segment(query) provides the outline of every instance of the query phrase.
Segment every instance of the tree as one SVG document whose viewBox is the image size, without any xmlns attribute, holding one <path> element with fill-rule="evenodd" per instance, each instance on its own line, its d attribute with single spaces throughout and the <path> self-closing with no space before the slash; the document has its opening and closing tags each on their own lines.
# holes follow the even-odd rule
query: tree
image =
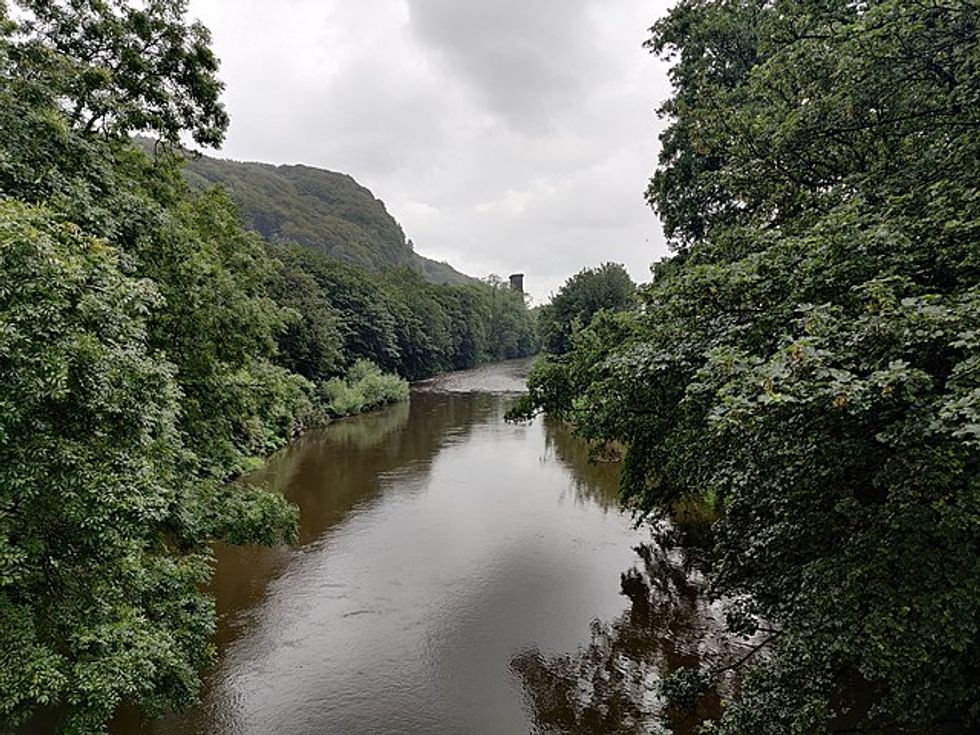
<svg viewBox="0 0 980 735">
<path fill-rule="evenodd" d="M 537 348 L 537 339 L 535 329 L 522 294 L 511 289 L 510 283 L 493 274 L 484 280 L 489 288 L 489 314 L 488 341 L 491 354 L 495 360 L 512 359 L 533 354 Z"/>
<path fill-rule="evenodd" d="M 166 149 L 151 158 L 131 145 L 122 128 L 109 135 L 75 124 L 65 108 L 63 91 L 49 78 L 52 59 L 71 71 L 85 63 L 81 49 L 88 47 L 62 40 L 57 24 L 43 34 L 29 21 L 30 35 L 21 26 L 8 25 L 4 42 L 15 62 L 8 67 L 11 82 L 0 91 L 0 190 L 25 201 L 43 204 L 91 234 L 105 238 L 123 252 L 127 268 L 154 282 L 164 298 L 150 318 L 150 340 L 177 367 L 176 378 L 184 398 L 180 430 L 200 476 L 228 478 L 254 463 L 255 459 L 284 444 L 296 419 L 308 409 L 307 387 L 299 377 L 269 365 L 289 315 L 268 297 L 270 274 L 274 267 L 259 238 L 242 230 L 237 212 L 225 195 L 215 191 L 192 193 L 180 177 L 181 158 Z M 127 24 L 117 27 L 103 17 L 114 5 L 46 4 L 36 14 L 67 25 L 66 34 L 87 32 L 90 11 L 125 36 Z M 176 76 L 159 82 L 173 96 L 169 103 L 181 107 L 186 79 L 179 65 L 163 66 Z M 124 68 L 131 50 L 110 41 L 96 56 L 101 63 Z M 164 14 L 149 21 L 150 26 L 177 23 L 176 4 L 145 6 L 145 12 Z M 118 11 L 138 25 L 125 7 Z M 130 94 L 121 86 L 116 90 L 122 98 Z M 99 39 L 109 30 L 90 31 Z M 112 61 L 112 52 L 126 57 Z"/>
<path fill-rule="evenodd" d="M 521 297 L 498 279 L 485 285 L 430 284 L 419 274 L 408 269 L 394 269 L 380 275 L 332 259 L 307 247 L 273 245 L 269 249 L 288 271 L 303 272 L 311 278 L 319 289 L 319 296 L 310 293 L 310 299 L 320 299 L 320 307 L 336 313 L 347 366 L 358 360 L 366 360 L 410 380 L 419 380 L 444 371 L 470 367 L 488 360 L 521 357 L 534 353 L 536 346 L 533 317 Z M 314 309 L 312 300 L 307 308 Z M 280 303 L 291 305 L 288 299 Z"/>
<path fill-rule="evenodd" d="M 341 317 L 326 298 L 316 280 L 296 263 L 292 261 L 279 260 L 270 278 L 270 294 L 279 305 L 289 307 L 294 313 L 279 336 L 277 362 L 312 381 L 319 381 L 338 376 L 344 367 L 343 340 L 341 333 Z"/>
<path fill-rule="evenodd" d="M 169 39 L 182 4 L 149 3 L 132 12 L 127 4 L 25 3 L 15 24 L 0 7 L 0 432 L 0 730 L 10 731 L 39 707 L 57 707 L 67 732 L 99 733 L 120 702 L 131 701 L 152 714 L 195 699 L 201 670 L 212 658 L 213 602 L 200 591 L 212 568 L 211 542 L 276 544 L 292 536 L 296 513 L 280 496 L 240 483 L 223 483 L 260 455 L 284 443 L 294 422 L 309 406 L 307 381 L 270 363 L 286 315 L 266 294 L 270 263 L 258 238 L 241 230 L 234 210 L 218 192 L 192 195 L 181 181 L 174 156 L 147 157 L 124 138 L 127 131 L 147 127 L 173 139 L 176 126 L 188 126 L 203 141 L 218 133 L 219 118 L 196 109 L 195 77 L 183 62 L 151 45 L 145 63 L 160 74 L 146 91 L 131 73 L 141 62 L 133 46 L 145 22 Z"/>
<path fill-rule="evenodd" d="M 606 263 L 596 268 L 586 268 L 568 279 L 549 304 L 543 305 L 539 317 L 539 325 L 545 350 L 553 354 L 563 354 L 569 350 L 573 333 L 588 325 L 599 310 L 619 311 L 628 310 L 636 305 L 636 286 L 622 265 L 613 263 Z"/>
<path fill-rule="evenodd" d="M 346 359 L 352 361 L 361 358 L 369 360 L 387 372 L 397 369 L 401 355 L 395 336 L 395 322 L 380 286 L 366 272 L 349 265 L 331 260 L 316 251 L 298 245 L 288 246 L 274 246 L 273 253 L 290 267 L 297 268 L 307 273 L 314 279 L 327 303 L 340 317 L 340 328 Z"/>
<path fill-rule="evenodd" d="M 180 394 L 174 379 L 175 368 L 150 349 L 146 315 L 159 304 L 160 295 L 151 282 L 123 275 L 115 249 L 60 222 L 46 210 L 0 201 L 0 270 L 5 274 L 0 292 L 0 647 L 4 661 L 0 676 L 0 729 L 11 730 L 38 705 L 57 704 L 65 708 L 65 732 L 96 733 L 125 697 L 152 712 L 194 701 L 199 671 L 210 659 L 214 611 L 199 587 L 210 574 L 210 538 L 271 543 L 292 533 L 294 514 L 279 498 L 253 489 L 234 491 L 199 482 L 187 474 L 178 425 Z"/>
<path fill-rule="evenodd" d="M 925 730 L 943 724 L 975 729 L 980 713 L 977 622 L 980 618 L 980 347 L 976 327 L 980 320 L 980 205 L 975 185 L 980 157 L 979 9 L 972 3 L 832 2 L 685 0 L 654 27 L 650 47 L 673 58 L 674 95 L 663 109 L 670 122 L 650 192 L 678 252 L 656 267 L 641 312 L 600 319 L 572 339 L 573 351 L 534 371 L 524 413 L 543 408 L 569 419 L 589 439 L 627 445 L 623 498 L 642 514 L 667 515 L 678 502 L 709 496 L 717 502 L 711 581 L 714 594 L 730 599 L 729 629 L 744 634 L 770 627 L 764 645 L 744 660 L 745 685 L 710 731 L 720 733 L 824 732 L 836 728 Z M 703 669 L 677 675 L 705 682 L 719 672 Z"/>
<path fill-rule="evenodd" d="M 121 138 L 136 132 L 154 133 L 169 143 L 178 144 L 181 133 L 187 132 L 201 145 L 217 146 L 223 138 L 229 119 L 219 99 L 223 86 L 217 78 L 218 61 L 210 48 L 210 34 L 201 23 L 185 23 L 187 0 L 150 0 L 136 7 L 123 0 L 15 0 L 24 13 L 6 39 L 7 72 L 5 82 L 14 86 L 17 95 L 31 96 L 39 91 L 57 101 L 70 127 L 83 133 L 98 132 Z"/>
</svg>

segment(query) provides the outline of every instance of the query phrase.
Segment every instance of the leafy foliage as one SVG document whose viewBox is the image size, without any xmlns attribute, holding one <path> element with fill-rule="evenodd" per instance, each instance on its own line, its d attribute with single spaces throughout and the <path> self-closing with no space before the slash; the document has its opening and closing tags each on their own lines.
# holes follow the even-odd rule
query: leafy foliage
<svg viewBox="0 0 980 735">
<path fill-rule="evenodd" d="M 48 205 L 55 215 L 113 243 L 121 252 L 125 270 L 153 280 L 163 298 L 149 317 L 150 343 L 176 365 L 176 378 L 183 397 L 180 430 L 201 476 L 230 477 L 245 468 L 251 458 L 285 442 L 290 430 L 284 414 L 302 414 L 306 404 L 301 380 L 283 371 L 271 371 L 269 362 L 275 351 L 277 335 L 289 315 L 267 296 L 267 284 L 273 265 L 257 236 L 243 232 L 232 204 L 218 192 L 191 193 L 180 178 L 180 159 L 165 153 L 152 160 L 131 147 L 126 139 L 77 129 L 59 107 L 58 88 L 33 87 L 31 95 L 22 94 L 19 75 L 0 95 L 0 190 L 23 200 Z M 277 394 L 275 401 L 256 401 L 256 386 L 262 384 L 266 395 Z M 74 58 L 59 55 L 61 66 L 75 63 Z M 15 73 L 26 76 L 30 69 L 18 69 Z"/>
<path fill-rule="evenodd" d="M 173 144 L 185 130 L 201 145 L 220 144 L 229 121 L 219 98 L 223 86 L 216 77 L 218 62 L 210 48 L 210 34 L 201 23 L 185 24 L 186 0 L 152 0 L 135 7 L 121 0 L 18 0 L 24 15 L 5 43 L 11 78 L 19 95 L 30 95 L 38 91 L 57 99 L 69 125 L 85 133 L 99 132 L 118 137 L 150 130 Z"/>
<path fill-rule="evenodd" d="M 491 358 L 496 360 L 516 358 L 534 354 L 537 350 L 536 324 L 529 314 L 522 294 L 511 290 L 509 284 L 493 274 L 485 280 L 490 292 L 483 291 L 483 313 L 489 313 L 489 318 L 484 332 L 487 340 L 486 349 Z M 474 333 L 470 339 L 478 346 L 479 333 Z M 468 324 L 472 325 L 471 319 Z"/>
<path fill-rule="evenodd" d="M 409 400 L 409 387 L 407 381 L 389 374 L 383 374 L 377 366 L 365 360 L 360 360 L 353 365 L 345 378 L 334 378 L 320 385 L 318 406 L 329 417 L 345 417 L 380 408 L 390 404 Z"/>
<path fill-rule="evenodd" d="M 618 311 L 628 310 L 636 305 L 636 287 L 622 264 L 606 263 L 596 268 L 586 268 L 570 278 L 548 304 L 542 307 L 539 314 L 539 327 L 545 349 L 552 354 L 562 354 L 570 350 L 572 334 L 588 325 L 599 310 Z"/>
<path fill-rule="evenodd" d="M 23 719 L 35 705 L 57 703 L 67 708 L 66 732 L 97 732 L 123 697 L 140 703 L 149 710 L 194 700 L 198 671 L 211 657 L 212 605 L 198 590 L 210 572 L 208 538 L 274 542 L 292 533 L 293 513 L 279 499 L 254 490 L 218 492 L 185 472 L 187 453 L 179 434 L 179 390 L 174 379 L 175 367 L 152 352 L 146 316 L 161 300 L 152 282 L 123 275 L 116 250 L 104 242 L 84 236 L 72 225 L 59 223 L 48 211 L 4 201 L 0 206 L 0 384 L 0 642 L 4 663 L 0 677 L 0 721 L 5 729 Z"/>
<path fill-rule="evenodd" d="M 244 233 L 228 200 L 216 193 L 190 194 L 172 157 L 151 160 L 129 146 L 126 134 L 134 127 L 148 127 L 167 137 L 186 127 L 205 141 L 221 133 L 224 125 L 201 88 L 213 70 L 213 58 L 192 45 L 205 38 L 193 28 L 183 29 L 198 41 L 154 59 L 155 45 L 141 62 L 132 52 L 146 28 L 165 45 L 179 42 L 180 4 L 146 4 L 147 19 L 122 4 L 23 4 L 16 23 L 0 8 L 0 207 L 0 489 L 0 730 L 11 730 L 40 706 L 58 707 L 66 732 L 98 732 L 123 699 L 152 712 L 194 701 L 199 671 L 212 657 L 213 605 L 200 590 L 211 572 L 211 541 L 278 543 L 293 536 L 296 513 L 280 497 L 253 487 L 222 482 L 286 440 L 294 423 L 309 409 L 310 385 L 272 363 L 277 335 L 288 315 L 265 294 L 273 264 L 257 236 Z M 133 78 L 131 64 L 153 76 L 153 83 Z"/>
<path fill-rule="evenodd" d="M 219 191 L 188 196 L 167 213 L 156 243 L 143 232 L 139 246 L 148 265 L 140 270 L 156 279 L 167 302 L 153 323 L 154 342 L 177 362 L 182 393 L 183 429 L 186 440 L 205 464 L 201 469 L 205 474 L 225 478 L 246 469 L 248 458 L 264 455 L 286 443 L 295 419 L 308 409 L 306 381 L 273 364 L 277 335 L 282 332 L 289 316 L 267 295 L 267 284 L 274 266 L 256 235 L 242 231 L 234 208 Z"/>
<path fill-rule="evenodd" d="M 344 338 L 341 332 L 344 323 L 339 312 L 326 299 L 316 279 L 294 261 L 283 258 L 276 261 L 276 266 L 270 275 L 269 292 L 277 303 L 292 310 L 278 341 L 278 362 L 288 369 L 313 381 L 325 380 L 336 375 L 342 369 L 344 362 Z"/>
<path fill-rule="evenodd" d="M 714 592 L 736 600 L 729 622 L 735 632 L 752 633 L 764 620 L 778 629 L 762 653 L 744 662 L 748 671 L 742 691 L 707 728 L 712 733 L 824 732 L 831 728 L 976 728 L 980 714 L 980 556 L 980 289 L 980 198 L 975 187 L 980 156 L 978 7 L 970 3 L 832 2 L 685 0 L 654 27 L 651 48 L 673 59 L 674 96 L 662 108 L 671 121 L 649 194 L 679 252 L 656 267 L 639 313 L 603 316 L 572 339 L 573 351 L 536 369 L 523 413 L 543 408 L 573 421 L 581 433 L 599 442 L 619 441 L 629 447 L 623 488 L 625 500 L 642 513 L 663 514 L 684 499 L 712 494 L 719 510 L 711 578 Z"/>
<path fill-rule="evenodd" d="M 348 367 L 359 359 L 368 360 L 387 372 L 396 373 L 410 380 L 422 379 L 444 371 L 468 368 L 487 361 L 523 357 L 535 352 L 537 343 L 534 319 L 521 297 L 497 277 L 484 284 L 464 285 L 432 284 L 410 269 L 390 270 L 380 275 L 331 259 L 315 250 L 294 246 L 271 246 L 271 251 L 287 271 L 306 273 L 320 290 L 319 307 L 336 313 L 344 351 L 343 366 Z M 290 355 L 291 348 L 286 344 L 283 355 Z"/>
</svg>

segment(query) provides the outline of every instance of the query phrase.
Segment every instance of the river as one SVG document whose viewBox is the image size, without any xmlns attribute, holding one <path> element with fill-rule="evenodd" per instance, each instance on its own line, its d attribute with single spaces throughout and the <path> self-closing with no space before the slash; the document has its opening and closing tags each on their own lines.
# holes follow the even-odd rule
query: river
<svg viewBox="0 0 980 735">
<path fill-rule="evenodd" d="M 582 733 L 640 731 L 652 726 L 647 708 L 655 703 L 649 672 L 693 662 L 713 640 L 718 615 L 700 596 L 696 569 L 686 554 L 650 551 L 652 530 L 638 527 L 617 506 L 618 467 L 613 464 L 589 464 L 586 448 L 560 425 L 540 418 L 526 425 L 507 424 L 502 416 L 522 388 L 528 361 L 514 361 L 448 375 L 414 386 L 410 403 L 344 421 L 305 436 L 273 458 L 254 480 L 280 491 L 301 508 L 300 542 L 291 548 L 219 548 L 213 585 L 219 613 L 218 664 L 208 677 L 200 706 L 152 723 L 124 713 L 112 724 L 114 734 L 311 735 Z M 650 599 L 649 591 L 660 586 L 665 594 Z"/>
</svg>

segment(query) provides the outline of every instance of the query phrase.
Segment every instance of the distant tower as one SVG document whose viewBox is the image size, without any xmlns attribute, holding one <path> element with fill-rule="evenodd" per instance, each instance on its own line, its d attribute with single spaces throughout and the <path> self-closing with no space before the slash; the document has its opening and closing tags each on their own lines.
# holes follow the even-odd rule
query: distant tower
<svg viewBox="0 0 980 735">
<path fill-rule="evenodd" d="M 517 273 L 509 276 L 509 280 L 511 289 L 522 294 L 524 293 L 524 273 Z"/>
</svg>

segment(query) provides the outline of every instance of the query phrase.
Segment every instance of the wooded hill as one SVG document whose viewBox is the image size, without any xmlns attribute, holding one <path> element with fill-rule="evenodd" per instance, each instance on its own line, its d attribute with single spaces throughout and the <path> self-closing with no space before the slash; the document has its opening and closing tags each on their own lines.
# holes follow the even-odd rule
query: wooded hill
<svg viewBox="0 0 980 735">
<path fill-rule="evenodd" d="M 349 175 L 304 165 L 276 165 L 253 162 L 240 162 L 195 155 L 188 160 L 185 173 L 193 187 L 222 185 L 240 210 L 244 224 L 272 242 L 295 242 L 320 251 L 331 258 L 379 272 L 388 268 L 407 268 L 420 274 L 432 284 L 472 285 L 476 280 L 443 263 L 419 255 L 383 202 Z"/>
</svg>

